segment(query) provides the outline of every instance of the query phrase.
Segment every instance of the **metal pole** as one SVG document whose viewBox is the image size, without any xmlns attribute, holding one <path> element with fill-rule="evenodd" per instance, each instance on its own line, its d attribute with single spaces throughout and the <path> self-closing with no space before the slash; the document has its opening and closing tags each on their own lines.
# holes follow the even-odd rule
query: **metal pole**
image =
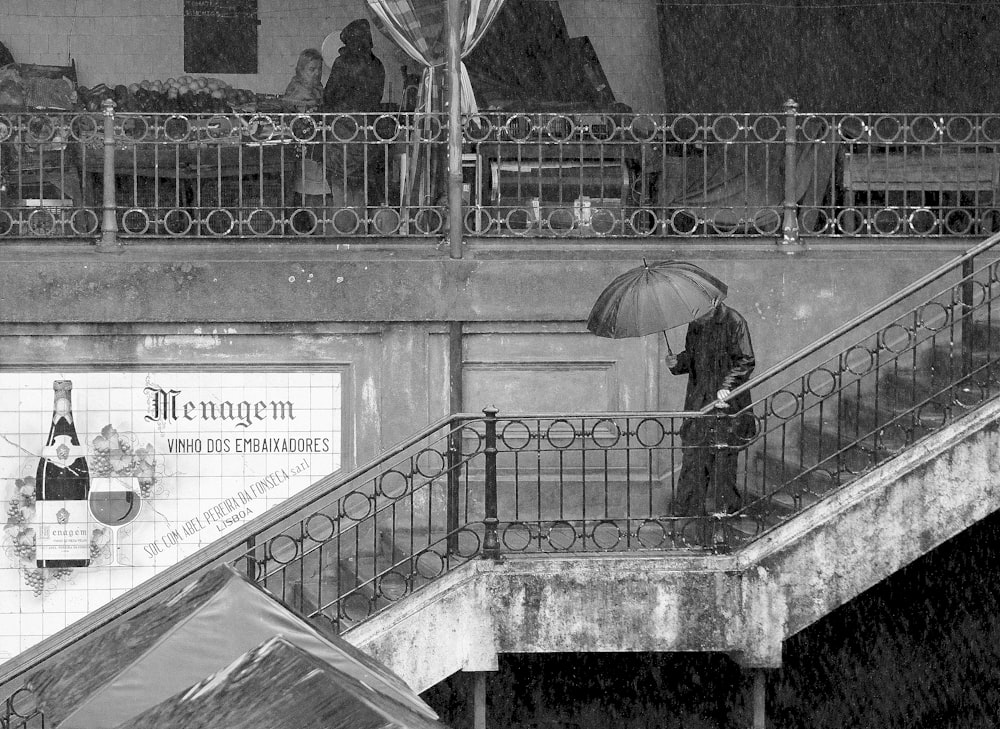
<svg viewBox="0 0 1000 729">
<path fill-rule="evenodd" d="M 104 117 L 104 153 L 103 176 L 103 213 L 101 231 L 101 236 L 97 242 L 97 250 L 104 252 L 113 252 L 119 250 L 117 235 L 118 228 L 116 217 L 115 162 L 114 115 L 115 103 L 107 98 L 102 105 Z"/>
<path fill-rule="evenodd" d="M 448 22 L 447 72 L 449 96 L 448 147 L 448 195 L 449 251 L 450 257 L 454 259 L 462 259 L 462 235 L 464 225 L 462 211 L 462 169 L 461 164 L 462 146 L 460 69 L 461 59 L 460 30 L 462 25 L 461 8 L 461 0 L 447 0 Z"/>
<path fill-rule="evenodd" d="M 797 215 L 797 209 L 795 175 L 796 117 L 798 105 L 794 100 L 790 99 L 784 103 L 785 115 L 785 154 L 784 175 L 783 226 L 782 245 L 796 244 L 800 243 Z"/>
<path fill-rule="evenodd" d="M 488 407 L 483 410 L 485 417 L 485 485 L 484 506 L 485 510 L 484 521 L 485 532 L 483 542 L 483 557 L 498 559 L 500 550 L 498 535 L 497 498 L 497 472 L 496 467 L 497 441 L 496 418 L 498 410 L 492 407 Z"/>
</svg>

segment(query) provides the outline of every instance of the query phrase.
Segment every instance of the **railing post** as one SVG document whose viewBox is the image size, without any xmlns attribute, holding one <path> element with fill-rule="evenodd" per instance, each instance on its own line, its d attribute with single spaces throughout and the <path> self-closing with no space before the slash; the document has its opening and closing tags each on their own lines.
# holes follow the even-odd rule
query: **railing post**
<svg viewBox="0 0 1000 729">
<path fill-rule="evenodd" d="M 103 200 L 103 213 L 101 229 L 101 235 L 97 242 L 97 250 L 104 252 L 113 252 L 119 250 L 117 235 L 115 174 L 115 145 L 114 130 L 115 120 L 114 113 L 115 105 L 112 100 L 106 99 L 102 105 L 104 121 Z"/>
<path fill-rule="evenodd" d="M 795 176 L 796 158 L 796 140 L 797 136 L 796 119 L 798 105 L 792 98 L 784 103 L 785 117 L 784 187 L 782 239 L 780 244 L 787 245 L 800 243 L 799 229 L 798 224 Z"/>
<path fill-rule="evenodd" d="M 483 545 L 483 556 L 487 558 L 498 559 L 500 552 L 498 533 L 497 502 L 497 472 L 496 467 L 497 445 L 497 432 L 496 427 L 498 410 L 493 407 L 488 407 L 483 410 L 485 417 L 485 493 L 484 504 L 485 512 L 484 521 L 485 531 Z"/>
<path fill-rule="evenodd" d="M 256 536 L 250 536 L 247 540 L 246 544 L 247 548 L 246 567 L 245 567 L 247 576 L 250 581 L 256 582 L 257 578 L 256 559 L 255 549 L 256 549 Z"/>
<path fill-rule="evenodd" d="M 448 190 L 449 256 L 454 259 L 463 258 L 462 243 L 464 225 L 462 211 L 462 170 L 461 166 L 462 148 L 461 97 L 460 66 L 461 60 L 460 37 L 462 0 L 447 0 L 448 43 L 447 52 L 447 69 L 449 96 L 448 151 Z"/>
</svg>

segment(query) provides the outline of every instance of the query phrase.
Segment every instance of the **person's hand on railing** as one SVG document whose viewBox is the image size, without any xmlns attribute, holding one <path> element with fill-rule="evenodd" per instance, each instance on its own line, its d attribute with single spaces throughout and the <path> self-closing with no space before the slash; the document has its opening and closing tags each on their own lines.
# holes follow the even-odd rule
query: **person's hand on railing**
<svg viewBox="0 0 1000 729">
<path fill-rule="evenodd" d="M 725 402 L 725 399 L 729 397 L 731 392 L 729 389 L 719 389 L 716 394 L 717 401 L 715 404 L 716 408 L 724 409 L 729 407 L 729 403 Z"/>
</svg>

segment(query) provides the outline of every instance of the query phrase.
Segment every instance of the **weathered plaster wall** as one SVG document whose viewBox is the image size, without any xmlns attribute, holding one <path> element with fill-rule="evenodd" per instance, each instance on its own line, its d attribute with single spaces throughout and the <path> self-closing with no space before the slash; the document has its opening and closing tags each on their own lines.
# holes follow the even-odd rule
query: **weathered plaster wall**
<svg viewBox="0 0 1000 729">
<path fill-rule="evenodd" d="M 384 661 L 419 691 L 458 670 L 489 670 L 498 653 L 581 651 L 713 651 L 729 653 L 748 666 L 780 666 L 782 641 L 1000 507 L 1000 403 L 993 401 L 895 460 L 848 486 L 742 552 L 732 556 L 700 557 L 590 555 L 586 557 L 541 558 L 519 557 L 497 563 L 486 561 L 470 563 L 394 608 L 347 633 L 348 639 Z"/>
<path fill-rule="evenodd" d="M 643 249 L 586 253 L 533 250 L 527 240 L 523 251 L 479 251 L 462 260 L 449 260 L 443 252 L 400 247 L 361 251 L 315 246 L 136 246 L 109 256 L 85 247 L 15 247 L 0 249 L 0 367 L 140 367 L 151 364 L 314 365 L 335 361 L 349 367 L 356 443 L 344 453 L 365 460 L 448 412 L 448 320 L 463 321 L 464 410 L 477 411 L 490 404 L 507 413 L 546 410 L 633 411 L 678 409 L 686 378 L 666 375 L 661 363 L 666 351 L 662 337 L 622 340 L 599 339 L 586 331 L 585 322 L 596 296 L 609 281 L 642 259 L 684 258 L 704 266 L 730 284 L 729 303 L 747 316 L 761 372 L 953 256 L 952 251 L 803 250 L 792 256 L 772 247 Z M 683 346 L 683 328 L 669 333 L 675 350 Z"/>
</svg>

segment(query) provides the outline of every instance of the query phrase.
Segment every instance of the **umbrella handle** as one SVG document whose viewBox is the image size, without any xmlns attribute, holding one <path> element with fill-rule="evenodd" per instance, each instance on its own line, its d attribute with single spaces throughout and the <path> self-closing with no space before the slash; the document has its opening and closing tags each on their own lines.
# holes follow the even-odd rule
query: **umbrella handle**
<svg viewBox="0 0 1000 729">
<path fill-rule="evenodd" d="M 667 347 L 668 353 L 669 355 L 673 356 L 673 352 L 670 345 L 669 340 L 667 337 L 666 330 L 663 330 L 663 336 Z"/>
</svg>

